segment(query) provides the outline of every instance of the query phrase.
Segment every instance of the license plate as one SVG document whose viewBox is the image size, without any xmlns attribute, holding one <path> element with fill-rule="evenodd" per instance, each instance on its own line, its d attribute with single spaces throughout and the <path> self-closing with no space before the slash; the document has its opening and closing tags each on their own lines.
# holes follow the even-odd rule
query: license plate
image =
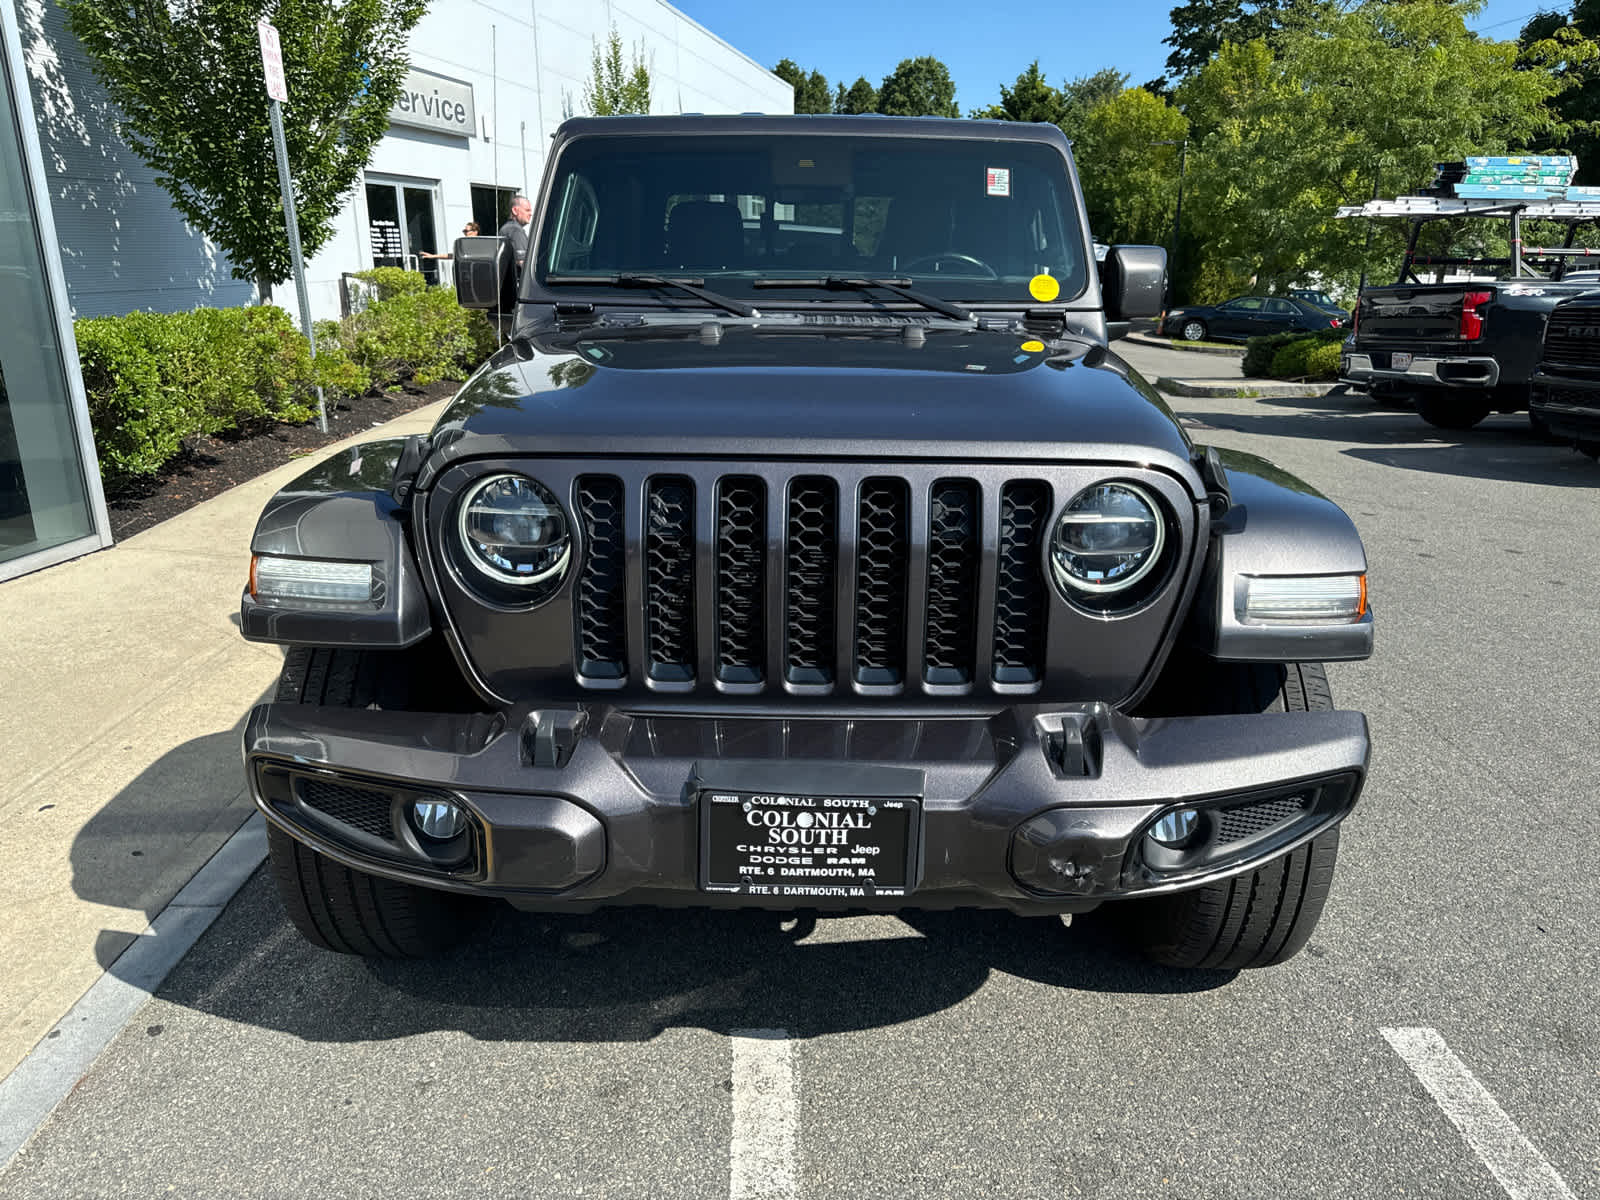
<svg viewBox="0 0 1600 1200">
<path fill-rule="evenodd" d="M 1398 371 L 1408 371 L 1413 359 L 1413 354 L 1409 352 L 1393 352 L 1391 362 L 1392 369 Z"/>
<path fill-rule="evenodd" d="M 911 875 L 920 803 L 916 798 L 830 796 L 715 789 L 701 790 L 701 880 L 706 891 L 807 899 L 905 896 Z"/>
</svg>

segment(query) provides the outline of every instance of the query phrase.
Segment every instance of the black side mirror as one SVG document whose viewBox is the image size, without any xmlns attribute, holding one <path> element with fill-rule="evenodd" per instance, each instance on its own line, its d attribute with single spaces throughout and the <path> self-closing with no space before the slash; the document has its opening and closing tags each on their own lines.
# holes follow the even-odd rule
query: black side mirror
<svg viewBox="0 0 1600 1200">
<path fill-rule="evenodd" d="M 500 308 L 505 278 L 512 261 L 512 252 L 503 237 L 463 237 L 456 240 L 453 247 L 454 279 L 458 302 L 463 308 L 492 310 Z"/>
<path fill-rule="evenodd" d="M 1118 245 L 1111 248 L 1100 268 L 1104 309 L 1107 321 L 1124 321 L 1134 318 L 1156 316 L 1162 312 L 1167 291 L 1167 255 L 1165 249 L 1156 246 Z"/>
</svg>

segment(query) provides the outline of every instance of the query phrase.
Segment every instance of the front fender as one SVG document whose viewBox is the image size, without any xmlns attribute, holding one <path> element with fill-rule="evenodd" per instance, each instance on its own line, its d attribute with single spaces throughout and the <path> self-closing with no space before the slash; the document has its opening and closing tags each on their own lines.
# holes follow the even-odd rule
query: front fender
<svg viewBox="0 0 1600 1200">
<path fill-rule="evenodd" d="M 432 631 L 428 599 L 406 535 L 406 510 L 394 499 L 390 489 L 406 439 L 386 439 L 358 444 L 320 463 L 274 494 L 259 519 L 251 544 L 252 555 L 371 563 L 373 574 L 372 600 L 361 604 L 254 598 L 248 586 L 241 597 L 241 630 L 246 640 L 293 645 L 403 649 L 425 639 Z"/>
<path fill-rule="evenodd" d="M 1234 661 L 1300 662 L 1351 661 L 1371 657 L 1374 626 L 1370 607 L 1354 623 L 1246 623 L 1240 620 L 1236 602 L 1245 579 L 1252 576 L 1308 576 L 1365 574 L 1368 565 L 1360 537 L 1348 514 L 1314 488 L 1258 456 L 1239 451 L 1219 450 L 1231 503 L 1225 518 L 1212 524 L 1213 537 L 1188 633 L 1190 643 L 1216 659 Z"/>
</svg>

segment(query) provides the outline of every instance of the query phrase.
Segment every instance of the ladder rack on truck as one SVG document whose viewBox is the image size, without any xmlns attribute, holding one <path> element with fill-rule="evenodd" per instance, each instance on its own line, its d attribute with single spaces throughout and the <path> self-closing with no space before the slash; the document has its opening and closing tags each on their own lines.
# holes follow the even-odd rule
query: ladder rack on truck
<svg viewBox="0 0 1600 1200">
<path fill-rule="evenodd" d="M 1365 218 L 1404 219 L 1410 224 L 1407 248 L 1397 283 L 1423 283 L 1414 270 L 1416 266 L 1472 266 L 1509 268 L 1512 278 L 1547 278 L 1559 282 L 1572 259 L 1600 258 L 1600 249 L 1572 246 L 1578 229 L 1585 224 L 1600 223 L 1600 200 L 1549 199 L 1504 200 L 1432 196 L 1403 196 L 1390 200 L 1373 200 L 1360 205 L 1340 206 L 1335 214 L 1338 219 Z M 1464 217 L 1507 218 L 1511 221 L 1511 256 L 1507 258 L 1469 258 L 1417 255 L 1416 246 L 1421 227 L 1431 221 Z M 1566 235 L 1561 247 L 1523 247 L 1521 232 L 1522 219 L 1546 220 L 1566 224 Z M 1548 275 L 1542 275 L 1527 265 L 1529 259 L 1551 259 L 1555 265 Z"/>
</svg>

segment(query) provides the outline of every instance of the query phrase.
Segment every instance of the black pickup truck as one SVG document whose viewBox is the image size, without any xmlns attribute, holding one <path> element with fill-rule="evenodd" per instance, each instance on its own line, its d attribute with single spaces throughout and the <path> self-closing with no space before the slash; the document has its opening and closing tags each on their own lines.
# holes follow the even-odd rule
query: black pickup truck
<svg viewBox="0 0 1600 1200">
<path fill-rule="evenodd" d="M 1529 383 L 1539 360 L 1547 318 L 1560 301 L 1595 289 L 1600 278 L 1595 272 L 1571 273 L 1560 281 L 1532 278 L 1430 285 L 1403 284 L 1364 288 L 1354 313 L 1352 333 L 1341 355 L 1340 379 L 1365 391 L 1413 400 L 1421 417 L 1435 427 L 1456 430 L 1472 428 L 1493 412 L 1518 412 L 1529 408 Z M 1536 429 L 1545 429 L 1536 411 L 1529 414 Z"/>
<path fill-rule="evenodd" d="M 1600 460 L 1600 289 L 1558 303 L 1547 323 L 1541 360 L 1531 382 L 1530 415 L 1557 439 L 1574 442 L 1580 451 Z"/>
</svg>

